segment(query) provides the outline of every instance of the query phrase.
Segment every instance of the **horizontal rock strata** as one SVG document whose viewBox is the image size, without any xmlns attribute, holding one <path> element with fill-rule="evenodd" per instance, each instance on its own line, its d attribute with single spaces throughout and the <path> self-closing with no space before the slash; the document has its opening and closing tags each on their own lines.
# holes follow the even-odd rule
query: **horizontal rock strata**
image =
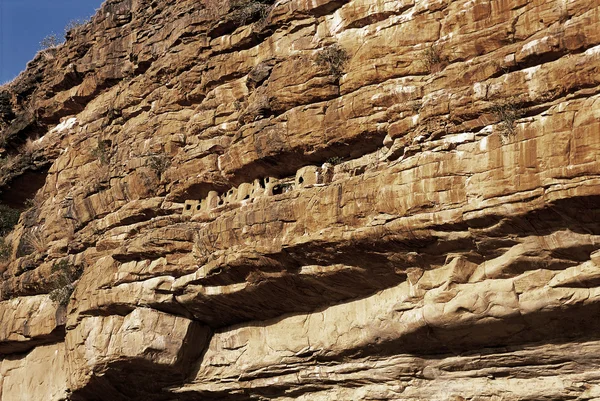
<svg viewBox="0 0 600 401">
<path fill-rule="evenodd" d="M 89 23 L 69 31 L 65 44 L 41 51 L 18 78 L 0 88 L 0 137 L 4 159 L 0 165 L 0 203 L 21 210 L 18 224 L 4 236 L 0 269 L 0 401 L 33 400 L 470 400 L 600 400 L 600 324 L 595 317 L 600 313 L 600 5 L 597 0 L 421 0 L 379 1 L 369 0 L 191 1 L 107 0 Z"/>
</svg>

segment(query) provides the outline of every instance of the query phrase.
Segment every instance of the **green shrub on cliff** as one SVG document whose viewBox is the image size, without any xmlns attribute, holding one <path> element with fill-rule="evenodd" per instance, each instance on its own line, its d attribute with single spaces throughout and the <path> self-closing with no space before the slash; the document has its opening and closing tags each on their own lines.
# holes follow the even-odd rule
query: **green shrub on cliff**
<svg viewBox="0 0 600 401">
<path fill-rule="evenodd" d="M 20 215 L 20 211 L 3 204 L 0 204 L 0 236 L 4 236 L 9 233 L 18 222 Z"/>
<path fill-rule="evenodd" d="M 20 211 L 3 204 L 0 204 L 0 260 L 6 260 L 10 257 L 11 251 L 10 245 L 6 242 L 5 237 L 14 227 L 18 223 L 20 215 Z"/>
<path fill-rule="evenodd" d="M 0 237 L 0 260 L 6 261 L 10 258 L 11 252 L 12 250 L 10 246 L 6 241 L 4 237 Z"/>
<path fill-rule="evenodd" d="M 57 303 L 60 305 L 65 306 L 67 305 L 74 290 L 73 284 L 68 284 L 68 285 L 58 288 L 50 292 L 49 296 L 52 301 Z"/>
<path fill-rule="evenodd" d="M 54 278 L 52 283 L 53 289 L 49 294 L 50 299 L 60 305 L 65 306 L 67 305 L 75 288 L 73 283 L 80 277 L 83 272 L 81 268 L 73 265 L 66 259 L 63 259 L 53 264 L 51 269 Z"/>
</svg>

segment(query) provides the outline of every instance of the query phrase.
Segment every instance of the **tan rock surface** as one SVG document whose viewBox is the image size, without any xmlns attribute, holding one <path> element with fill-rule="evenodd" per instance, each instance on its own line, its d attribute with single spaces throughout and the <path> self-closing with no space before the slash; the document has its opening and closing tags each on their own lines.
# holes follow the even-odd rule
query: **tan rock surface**
<svg viewBox="0 0 600 401">
<path fill-rule="evenodd" d="M 39 53 L 20 77 L 0 89 L 0 138 L 8 158 L 0 167 L 0 202 L 23 209 L 19 223 L 6 239 L 11 255 L 0 267 L 0 401 L 35 400 L 552 400 L 600 400 L 600 325 L 595 317 L 600 313 L 600 6 L 596 0 L 471 1 L 463 0 L 324 0 L 152 2 L 148 0 L 107 0 L 90 23 L 71 32 L 65 45 Z"/>
<path fill-rule="evenodd" d="M 2 401 L 8 401 L 19 400 L 24 401 L 47 400 L 65 400 L 68 396 L 68 372 L 65 359 L 67 354 L 64 342 L 37 347 L 26 355 L 5 356 L 0 364 L 0 392 Z"/>
</svg>

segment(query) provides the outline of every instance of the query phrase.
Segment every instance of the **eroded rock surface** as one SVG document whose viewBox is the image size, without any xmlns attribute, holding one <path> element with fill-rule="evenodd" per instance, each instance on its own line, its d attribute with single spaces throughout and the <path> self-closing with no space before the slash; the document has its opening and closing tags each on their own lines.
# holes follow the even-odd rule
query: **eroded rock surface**
<svg viewBox="0 0 600 401">
<path fill-rule="evenodd" d="M 0 401 L 55 400 L 600 400 L 600 171 L 600 2 L 596 0 L 428 0 L 378 1 L 372 0 L 182 1 L 107 0 L 91 22 L 70 32 L 66 44 L 39 53 L 20 77 L 0 89 L 0 134 L 6 158 L 0 167 L 0 202 L 23 209 L 19 223 L 5 239 L 7 256 L 0 267 Z"/>
</svg>

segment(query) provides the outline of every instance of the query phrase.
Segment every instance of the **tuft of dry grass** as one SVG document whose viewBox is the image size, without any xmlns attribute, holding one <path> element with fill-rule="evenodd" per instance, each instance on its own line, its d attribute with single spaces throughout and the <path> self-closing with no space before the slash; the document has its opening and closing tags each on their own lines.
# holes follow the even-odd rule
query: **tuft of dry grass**
<svg viewBox="0 0 600 401">
<path fill-rule="evenodd" d="M 42 148 L 42 144 L 40 139 L 27 138 L 26 142 L 22 145 L 20 149 L 20 153 L 31 154 L 35 153 L 36 152 Z"/>
<path fill-rule="evenodd" d="M 46 252 L 48 247 L 46 238 L 42 231 L 35 231 L 29 233 L 24 237 L 25 245 L 28 251 L 32 252 L 36 252 L 42 254 Z"/>
</svg>

